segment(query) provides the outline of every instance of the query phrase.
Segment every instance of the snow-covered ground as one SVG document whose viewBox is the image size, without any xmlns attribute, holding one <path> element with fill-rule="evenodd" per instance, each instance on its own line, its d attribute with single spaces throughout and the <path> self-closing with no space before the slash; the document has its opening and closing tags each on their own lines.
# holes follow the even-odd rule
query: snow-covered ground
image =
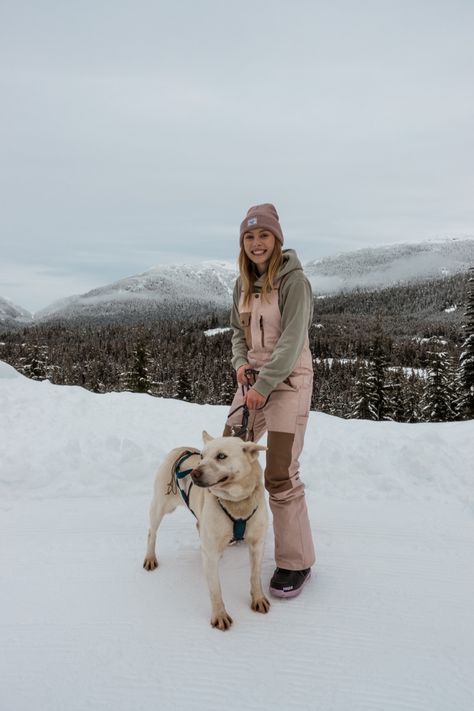
<svg viewBox="0 0 474 711">
<path fill-rule="evenodd" d="M 474 707 L 474 563 L 474 422 L 411 425 L 346 421 L 312 412 L 301 463 L 318 555 L 314 578 L 298 599 L 273 602 L 269 615 L 258 615 L 249 608 L 249 569 L 245 545 L 233 546 L 225 552 L 221 567 L 224 598 L 235 625 L 226 633 L 210 628 L 208 596 L 201 565 L 197 535 L 192 516 L 182 508 L 164 521 L 158 535 L 159 569 L 149 574 L 142 569 L 153 473 L 167 449 L 177 445 L 199 445 L 202 427 L 216 435 L 221 431 L 227 408 L 195 405 L 128 393 L 97 395 L 78 388 L 31 382 L 0 362 L 0 711 L 55 711 L 167 709 L 245 710 L 271 709 L 471 711 Z M 273 570 L 272 537 L 269 531 L 263 573 L 266 584 Z"/>
</svg>

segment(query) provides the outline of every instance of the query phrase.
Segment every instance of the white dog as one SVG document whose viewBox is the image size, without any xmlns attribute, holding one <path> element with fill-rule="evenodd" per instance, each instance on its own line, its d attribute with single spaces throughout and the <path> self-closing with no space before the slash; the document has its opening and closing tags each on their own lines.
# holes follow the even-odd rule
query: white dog
<svg viewBox="0 0 474 711">
<path fill-rule="evenodd" d="M 268 517 L 264 494 L 262 470 L 258 461 L 258 452 L 267 448 L 235 437 L 213 438 L 203 431 L 204 448 L 201 452 L 192 448 L 178 448 L 171 451 L 158 471 L 155 481 L 153 498 L 150 508 L 150 523 L 146 555 L 143 566 L 147 570 L 154 570 L 158 564 L 155 553 L 156 533 L 164 514 L 172 512 L 180 503 L 187 506 L 196 517 L 201 543 L 203 562 L 210 594 L 212 609 L 211 625 L 225 631 L 232 625 L 232 619 L 226 611 L 222 597 L 218 567 L 219 559 L 228 544 L 237 540 L 245 540 L 249 547 L 251 570 L 250 585 L 252 610 L 263 613 L 269 612 L 270 604 L 262 590 L 261 573 L 265 534 L 268 526 Z"/>
</svg>

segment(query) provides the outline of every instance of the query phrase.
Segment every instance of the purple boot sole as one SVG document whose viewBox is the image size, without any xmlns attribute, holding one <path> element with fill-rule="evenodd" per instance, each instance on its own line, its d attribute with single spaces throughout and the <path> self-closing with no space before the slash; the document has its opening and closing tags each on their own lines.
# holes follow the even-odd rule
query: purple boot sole
<svg viewBox="0 0 474 711">
<path fill-rule="evenodd" d="M 283 590 L 275 588 L 270 587 L 269 590 L 272 596 L 280 598 L 292 598 L 298 596 L 301 592 L 303 588 L 311 577 L 311 571 L 305 579 L 301 586 L 295 589 L 287 590 Z"/>
</svg>

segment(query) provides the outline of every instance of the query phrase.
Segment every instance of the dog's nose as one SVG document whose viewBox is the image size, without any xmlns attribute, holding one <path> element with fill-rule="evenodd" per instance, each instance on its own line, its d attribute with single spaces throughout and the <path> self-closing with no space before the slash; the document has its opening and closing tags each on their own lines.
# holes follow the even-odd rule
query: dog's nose
<svg viewBox="0 0 474 711">
<path fill-rule="evenodd" d="M 202 476 L 202 472 L 198 469 L 194 469 L 191 473 L 191 477 L 194 479 L 198 479 Z"/>
</svg>

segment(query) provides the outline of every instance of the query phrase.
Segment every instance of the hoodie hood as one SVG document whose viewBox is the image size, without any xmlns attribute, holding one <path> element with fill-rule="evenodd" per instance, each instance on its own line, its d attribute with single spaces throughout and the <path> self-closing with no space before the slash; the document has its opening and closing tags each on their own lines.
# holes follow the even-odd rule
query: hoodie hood
<svg viewBox="0 0 474 711">
<path fill-rule="evenodd" d="M 294 250 L 292 249 L 287 249 L 282 252 L 283 259 L 283 263 L 278 275 L 278 279 L 282 278 L 291 272 L 297 270 L 303 270 L 301 263 Z M 265 272 L 256 280 L 254 286 L 261 289 L 263 287 L 265 276 Z"/>
</svg>

